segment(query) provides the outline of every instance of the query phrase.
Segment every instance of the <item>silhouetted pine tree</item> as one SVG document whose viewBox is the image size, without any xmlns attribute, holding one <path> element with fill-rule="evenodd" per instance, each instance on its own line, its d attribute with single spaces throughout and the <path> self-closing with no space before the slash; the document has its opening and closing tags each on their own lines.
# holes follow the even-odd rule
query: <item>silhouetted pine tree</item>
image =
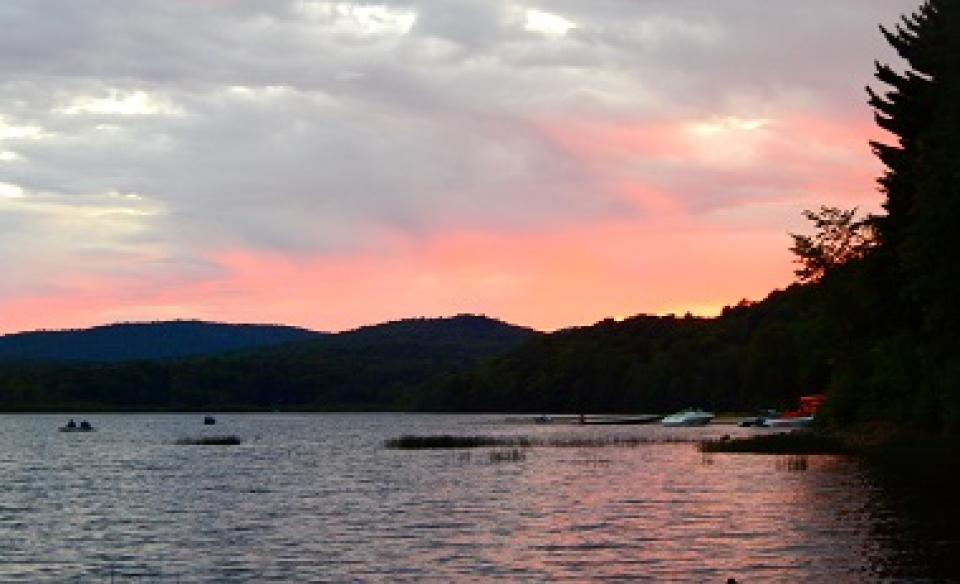
<svg viewBox="0 0 960 584">
<path fill-rule="evenodd" d="M 868 88 L 870 106 L 874 106 L 877 123 L 896 137 L 895 145 L 872 143 L 875 152 L 887 168 L 880 180 L 887 215 L 876 220 L 880 243 L 878 263 L 872 274 L 875 287 L 884 298 L 882 318 L 888 321 L 887 331 L 867 345 L 873 387 L 884 386 L 901 394 L 897 404 L 906 408 L 899 414 L 920 425 L 938 426 L 956 434 L 960 427 L 960 334 L 960 169 L 960 0 L 928 0 L 913 14 L 903 18 L 893 31 L 880 27 L 884 36 L 910 67 L 901 74 L 886 64 L 876 64 L 876 77 L 890 87 L 882 94 Z M 896 371 L 913 371 L 911 376 L 900 374 L 895 383 Z"/>
<path fill-rule="evenodd" d="M 919 149 L 918 140 L 923 130 L 929 126 L 932 112 L 931 105 L 936 67 L 928 39 L 938 27 L 940 12 L 935 0 L 922 5 L 915 14 L 903 17 L 893 32 L 882 26 L 880 30 L 887 40 L 912 69 L 901 74 L 888 65 L 875 62 L 876 78 L 889 86 L 887 91 L 878 93 L 868 86 L 869 103 L 875 110 L 875 118 L 878 125 L 895 135 L 896 143 L 891 145 L 874 141 L 870 142 L 874 151 L 887 168 L 879 183 L 887 198 L 883 205 L 889 214 L 878 219 L 881 240 L 895 244 L 899 242 L 912 211 L 914 201 L 915 167 Z"/>
<path fill-rule="evenodd" d="M 920 128 L 913 143 L 912 168 L 907 172 L 911 182 L 897 192 L 888 192 L 888 199 L 899 195 L 909 198 L 911 205 L 905 218 L 890 217 L 905 224 L 899 251 L 910 280 L 910 291 L 922 308 L 925 327 L 929 332 L 960 324 L 958 306 L 960 298 L 960 151 L 958 136 L 960 129 L 960 3 L 956 0 L 940 0 L 926 5 L 928 15 L 921 35 L 916 37 L 914 44 L 922 48 L 923 58 L 916 60 L 924 67 L 920 72 L 926 77 L 922 111 L 912 117 L 924 117 L 925 124 Z M 901 115 L 909 120 L 909 112 Z"/>
</svg>

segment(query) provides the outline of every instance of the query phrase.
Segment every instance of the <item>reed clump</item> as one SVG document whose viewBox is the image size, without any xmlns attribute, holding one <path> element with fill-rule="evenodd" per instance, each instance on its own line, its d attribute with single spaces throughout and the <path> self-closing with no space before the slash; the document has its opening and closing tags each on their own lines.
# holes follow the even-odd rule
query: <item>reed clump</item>
<svg viewBox="0 0 960 584">
<path fill-rule="evenodd" d="M 609 447 L 632 448 L 647 445 L 681 443 L 690 443 L 690 439 L 678 437 L 623 436 L 575 436 L 571 437 L 552 437 L 542 441 L 539 446 L 562 448 L 592 448 Z"/>
<path fill-rule="evenodd" d="M 541 437 L 488 435 L 484 436 L 424 435 L 405 435 L 398 438 L 390 439 L 384 442 L 385 447 L 393 449 L 443 449 L 497 447 L 514 448 L 545 447 L 565 448 L 636 447 L 644 445 L 689 442 L 694 441 L 686 438 L 636 436 L 549 436 Z"/>
<path fill-rule="evenodd" d="M 190 438 L 182 438 L 176 441 L 176 445 L 182 445 L 225 446 L 242 444 L 242 439 L 236 436 L 230 435 L 225 436 L 210 436 Z"/>
<path fill-rule="evenodd" d="M 521 462 L 526 460 L 526 453 L 519 448 L 510 448 L 512 449 L 496 450 L 489 452 L 489 461 L 492 463 L 498 463 Z"/>
<path fill-rule="evenodd" d="M 807 455 L 788 455 L 779 458 L 776 465 L 778 469 L 790 471 L 806 471 L 809 465 Z"/>
<path fill-rule="evenodd" d="M 442 449 L 465 448 L 494 447 L 524 447 L 531 446 L 531 439 L 520 436 L 468 436 L 446 435 L 404 435 L 398 438 L 388 440 L 384 443 L 387 448 L 400 449 Z"/>
<path fill-rule="evenodd" d="M 717 440 L 709 440 L 700 442 L 698 446 L 701 452 L 710 453 L 740 453 L 796 455 L 811 454 L 849 454 L 850 450 L 846 442 L 840 438 L 832 435 L 819 432 L 805 431 L 795 431 L 786 433 L 764 434 L 740 438 L 732 438 L 727 437 Z"/>
</svg>

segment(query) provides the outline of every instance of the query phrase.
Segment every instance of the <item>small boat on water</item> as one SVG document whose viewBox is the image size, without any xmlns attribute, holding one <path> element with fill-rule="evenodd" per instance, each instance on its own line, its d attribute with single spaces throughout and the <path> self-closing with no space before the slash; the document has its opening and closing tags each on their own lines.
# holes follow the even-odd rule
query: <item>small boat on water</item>
<svg viewBox="0 0 960 584">
<path fill-rule="evenodd" d="M 203 424 L 206 425 L 214 425 L 216 424 L 216 420 L 214 416 L 212 416 L 208 415 L 204 417 Z"/>
<path fill-rule="evenodd" d="M 85 420 L 81 421 L 79 425 L 74 422 L 71 418 L 66 425 L 59 428 L 60 432 L 92 432 L 96 431 L 89 422 Z"/>
<path fill-rule="evenodd" d="M 661 425 L 670 427 L 703 426 L 708 424 L 714 419 L 714 414 L 700 409 L 689 409 L 664 417 L 661 421 Z"/>
</svg>

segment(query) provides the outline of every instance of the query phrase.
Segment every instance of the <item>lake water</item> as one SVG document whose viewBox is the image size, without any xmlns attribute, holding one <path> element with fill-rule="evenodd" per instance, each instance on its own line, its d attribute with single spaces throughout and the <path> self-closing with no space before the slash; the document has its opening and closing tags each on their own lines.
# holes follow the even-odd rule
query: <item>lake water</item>
<svg viewBox="0 0 960 584">
<path fill-rule="evenodd" d="M 57 432 L 67 415 L 0 415 L 0 582 L 213 582 L 584 581 L 621 580 L 724 582 L 731 576 L 742 582 L 844 582 L 924 579 L 924 565 L 903 541 L 904 530 L 867 471 L 852 459 L 824 456 L 797 458 L 742 455 L 701 455 L 692 443 L 649 444 L 630 448 L 530 448 L 521 452 L 520 460 L 494 461 L 490 455 L 503 449 L 404 451 L 384 449 L 383 440 L 405 434 L 556 434 L 564 436 L 638 436 L 681 440 L 751 431 L 725 426 L 700 428 L 543 426 L 504 423 L 504 416 L 222 414 L 216 426 L 204 427 L 200 415 L 87 415 L 99 431 L 87 434 Z M 178 438 L 224 434 L 243 437 L 240 446 L 187 446 L 175 444 Z"/>
</svg>

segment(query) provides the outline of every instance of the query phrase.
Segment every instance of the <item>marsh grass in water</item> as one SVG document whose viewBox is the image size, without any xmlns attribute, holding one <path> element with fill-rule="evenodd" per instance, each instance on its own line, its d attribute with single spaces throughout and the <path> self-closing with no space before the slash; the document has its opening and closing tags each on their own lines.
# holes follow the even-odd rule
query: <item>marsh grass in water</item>
<svg viewBox="0 0 960 584">
<path fill-rule="evenodd" d="M 579 458 L 562 460 L 561 462 L 572 464 L 576 464 L 596 466 L 607 465 L 611 464 L 614 460 L 607 458 L 602 458 L 598 456 L 592 456 L 587 458 Z"/>
<path fill-rule="evenodd" d="M 816 432 L 802 431 L 796 431 L 787 433 L 765 434 L 733 439 L 726 437 L 716 440 L 701 441 L 698 446 L 701 452 L 708 453 L 743 453 L 766 454 L 846 454 L 850 452 L 846 443 L 840 438 Z"/>
<path fill-rule="evenodd" d="M 187 438 L 182 438 L 176 441 L 177 445 L 205 445 L 221 446 L 238 445 L 242 444 L 242 440 L 236 436 L 205 436 L 207 437 Z"/>
<path fill-rule="evenodd" d="M 521 448 L 491 449 L 487 454 L 486 459 L 478 458 L 474 458 L 470 449 L 461 449 L 456 451 L 455 455 L 451 454 L 451 460 L 453 460 L 458 464 L 467 465 L 477 463 L 481 463 L 485 461 L 490 464 L 521 462 L 525 461 L 527 458 L 526 450 Z"/>
<path fill-rule="evenodd" d="M 806 471 L 808 468 L 808 459 L 806 455 L 787 455 L 778 459 L 776 465 L 777 469 L 789 471 Z"/>
<path fill-rule="evenodd" d="M 442 449 L 465 448 L 496 447 L 526 447 L 531 446 L 529 439 L 518 436 L 467 436 L 445 435 L 405 435 L 398 438 L 390 439 L 385 442 L 386 448 L 399 449 Z"/>
<path fill-rule="evenodd" d="M 662 438 L 619 436 L 601 436 L 599 437 L 565 437 L 547 438 L 534 445 L 539 446 L 565 448 L 623 447 L 628 448 L 654 444 L 679 443 L 688 443 L 693 441 L 682 438 Z"/>
<path fill-rule="evenodd" d="M 512 448 L 510 449 L 496 450 L 489 452 L 489 461 L 492 463 L 497 463 L 520 462 L 526 460 L 526 453 L 522 450 L 518 448 Z"/>
<path fill-rule="evenodd" d="M 571 448 L 630 447 L 652 444 L 687 442 L 693 442 L 689 439 L 618 436 L 593 436 L 581 437 L 575 436 L 539 437 L 517 436 L 475 436 L 437 435 L 406 435 L 385 441 L 385 447 L 393 449 L 447 449 L 493 447 L 518 448 L 543 447 Z"/>
</svg>

